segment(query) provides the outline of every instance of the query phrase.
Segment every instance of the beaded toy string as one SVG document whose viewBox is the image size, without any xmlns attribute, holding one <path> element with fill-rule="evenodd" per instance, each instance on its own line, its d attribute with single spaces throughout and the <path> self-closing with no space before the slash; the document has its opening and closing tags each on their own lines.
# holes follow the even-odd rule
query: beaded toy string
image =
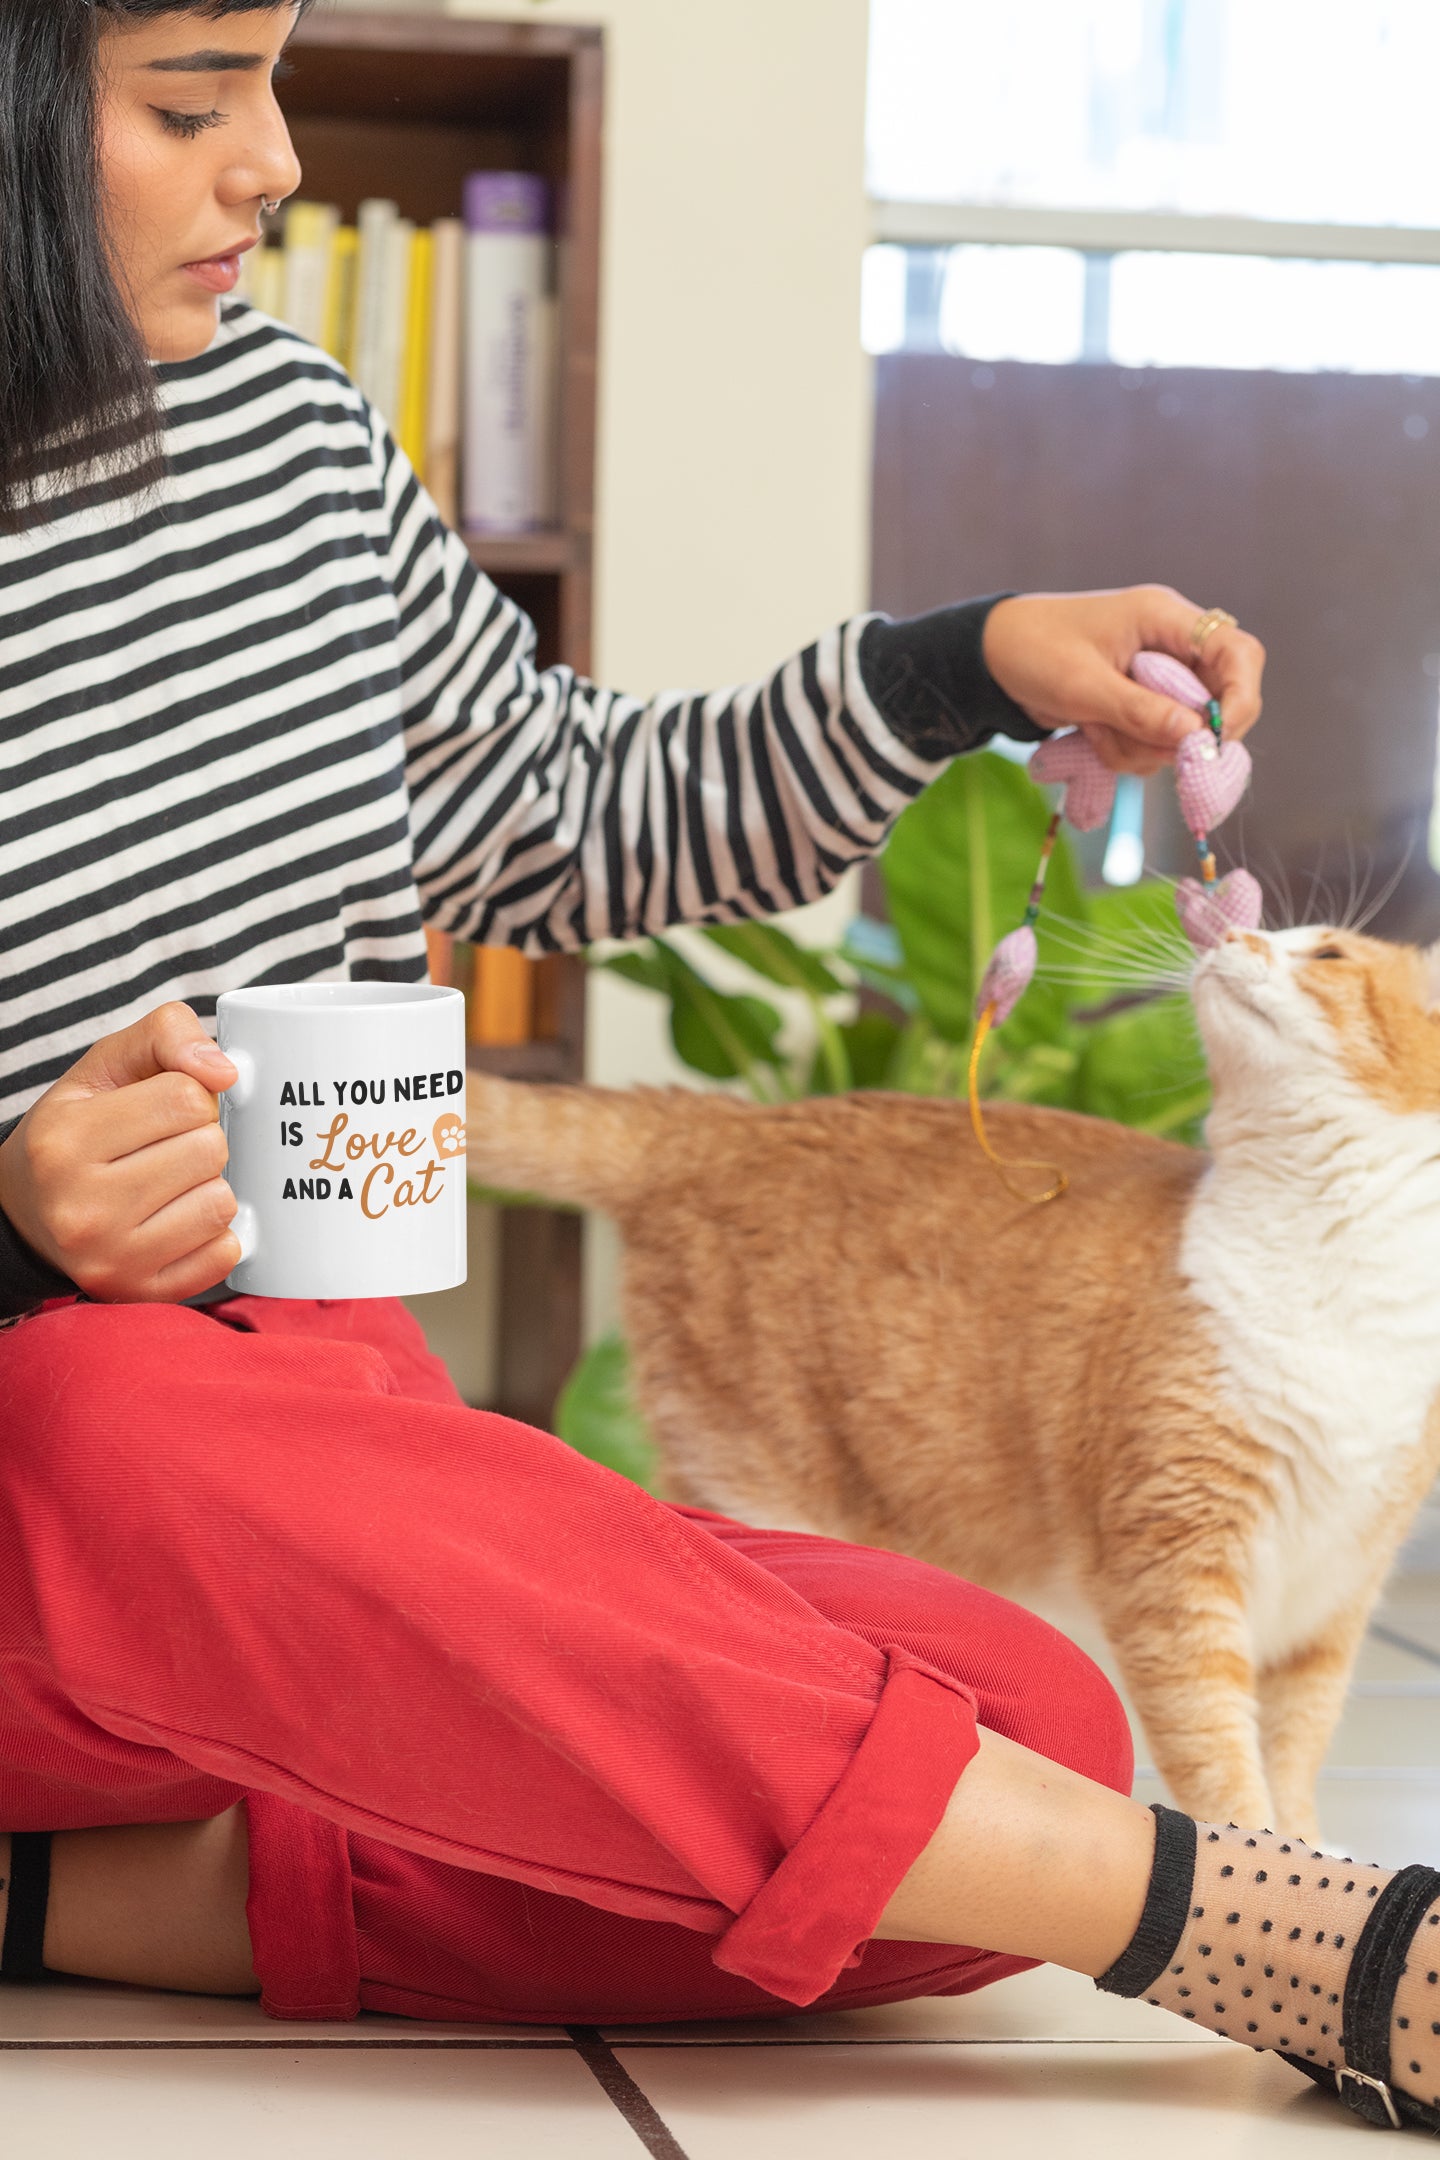
<svg viewBox="0 0 1440 2160">
<path fill-rule="evenodd" d="M 1037 869 L 1020 925 L 1000 940 L 988 964 L 976 1000 L 977 1019 L 968 1069 L 970 1118 L 975 1137 L 1008 1193 L 1027 1204 L 1042 1205 L 1063 1195 L 1069 1182 L 1062 1168 L 1032 1159 L 1001 1157 L 986 1132 L 979 1086 L 980 1059 L 991 1031 L 1005 1022 L 1034 976 L 1038 960 L 1036 930 L 1048 872 L 1062 820 L 1089 831 L 1109 819 L 1117 783 L 1081 732 L 1050 736 L 1035 752 L 1029 768 L 1033 780 L 1062 785 L 1063 795 L 1047 826 Z M 1141 652 L 1129 672 L 1143 686 L 1202 715 L 1207 725 L 1185 737 L 1175 759 L 1177 797 L 1184 820 L 1195 841 L 1200 879 L 1184 878 L 1176 888 L 1177 910 L 1189 941 L 1200 951 L 1217 944 L 1232 930 L 1258 927 L 1263 897 L 1253 876 L 1239 868 L 1220 881 L 1210 836 L 1243 796 L 1252 769 L 1243 744 L 1224 741 L 1221 707 L 1191 670 L 1164 653 Z M 1043 1191 L 1031 1192 L 1009 1175 L 1016 1170 L 1042 1170 L 1051 1181 Z"/>
</svg>

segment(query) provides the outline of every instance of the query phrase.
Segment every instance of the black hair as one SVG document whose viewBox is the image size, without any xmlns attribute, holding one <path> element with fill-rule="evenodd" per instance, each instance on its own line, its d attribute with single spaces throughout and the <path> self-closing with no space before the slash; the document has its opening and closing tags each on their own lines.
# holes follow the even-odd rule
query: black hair
<svg viewBox="0 0 1440 2160">
<path fill-rule="evenodd" d="M 97 141 L 98 53 L 104 24 L 187 13 L 210 19 L 292 5 L 304 14 L 313 0 L 3 0 L 0 10 L 0 531 L 14 531 L 35 514 L 40 481 L 58 471 L 100 499 L 152 489 L 164 474 L 163 419 L 152 363 L 112 272 L 105 238 Z"/>
</svg>

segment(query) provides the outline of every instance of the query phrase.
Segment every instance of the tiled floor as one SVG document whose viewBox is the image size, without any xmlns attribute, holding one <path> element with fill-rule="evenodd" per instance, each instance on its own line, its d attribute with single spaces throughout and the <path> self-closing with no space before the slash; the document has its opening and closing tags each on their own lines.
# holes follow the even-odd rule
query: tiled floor
<svg viewBox="0 0 1440 2160">
<path fill-rule="evenodd" d="M 88 2151 L 123 2160 L 434 2160 L 695 2160 L 847 2160 L 889 2151 L 917 2160 L 977 2154 L 1076 2160 L 1161 2151 L 1167 2160 L 1269 2160 L 1359 2152 L 1369 2132 L 1271 2058 L 1258 2058 L 1140 2006 L 1097 1995 L 1088 1982 L 1048 1969 L 1011 1980 L 971 1998 L 750 2025 L 587 2031 L 417 2026 L 374 2018 L 353 2026 L 278 2028 L 249 2006 L 101 1989 L 0 1990 L 0 2153 L 4 2160 L 68 2160 Z M 1399 1576 L 1378 1617 L 1323 1787 L 1328 1839 L 1386 1863 L 1440 1858 L 1440 1579 L 1432 1545 L 1417 1546 L 1428 1571 Z M 1093 1646 L 1093 1632 L 1074 1611 L 1055 1614 Z"/>
</svg>

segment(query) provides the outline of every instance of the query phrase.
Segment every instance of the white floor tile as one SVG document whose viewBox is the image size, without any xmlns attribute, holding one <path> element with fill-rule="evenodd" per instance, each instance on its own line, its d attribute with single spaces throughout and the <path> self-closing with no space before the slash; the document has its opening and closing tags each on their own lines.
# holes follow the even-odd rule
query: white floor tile
<svg viewBox="0 0 1440 2160">
<path fill-rule="evenodd" d="M 996 2047 L 635 2048 L 617 2051 L 691 2160 L 795 2160 L 798 2152 L 835 2160 L 873 2160 L 877 2151 L 903 2153 L 906 2160 L 956 2160 L 959 2155 L 1004 2155 L 1006 2160 L 1115 2160 L 1117 2155 L 1164 2153 L 1166 2160 L 1320 2160 L 1343 2152 L 1357 2160 L 1366 2129 L 1281 2063 L 1235 2047 L 1136 2047 L 1075 2044 Z"/>
<path fill-rule="evenodd" d="M 746 2039 L 772 2044 L 830 2044 L 892 2041 L 978 2043 L 1044 2040 L 1094 2040 L 1224 2046 L 1215 2036 L 1162 2014 L 1144 2004 L 1097 1992 L 1090 1980 L 1051 1966 L 1013 1977 L 966 1996 L 924 1998 L 888 2006 L 762 2021 L 606 2029 L 606 2038 L 618 2047 L 627 2040 L 669 2045 L 735 2044 Z"/>
<path fill-rule="evenodd" d="M 1435 1685 L 1440 1689 L 1440 1665 L 1423 1658 L 1417 1650 L 1401 1647 L 1371 1634 L 1363 1645 L 1356 1665 L 1355 1682 L 1359 1686 L 1403 1684 Z"/>
<path fill-rule="evenodd" d="M 1440 1575 L 1416 1573 L 1397 1575 L 1388 1584 L 1377 1615 L 1382 1625 L 1410 1638 L 1434 1655 L 1440 1655 Z"/>
<path fill-rule="evenodd" d="M 1374 1768 L 1405 1767 L 1433 1768 L 1440 1776 L 1440 1695 L 1425 1697 L 1370 1695 L 1351 1696 L 1327 1754 L 1326 1768 L 1369 1766 Z M 1434 1678 L 1440 1682 L 1440 1668 L 1435 1669 Z"/>
<path fill-rule="evenodd" d="M 329 2041 L 362 2046 L 418 2035 L 431 2039 L 564 2039 L 559 2027 L 418 2024 L 398 2018 L 363 2017 L 352 2022 L 283 2024 L 271 2019 L 253 2002 L 69 1983 L 53 1986 L 0 1988 L 0 2049 L 7 2043 L 208 2043 L 212 2045 Z"/>
<path fill-rule="evenodd" d="M 345 2049 L 288 2054 L 211 2051 L 19 2052 L 0 2055 L 0 2138 L 7 2160 L 72 2160 L 85 2153 L 120 2160 L 279 2160 L 536 2160 L 637 2160 L 639 2149 L 632 2133 L 577 2055 L 568 2050 L 388 2052 Z"/>
<path fill-rule="evenodd" d="M 1326 1848 L 1392 1868 L 1420 1860 L 1440 1867 L 1440 1770 L 1409 1779 L 1378 1771 L 1371 1775 L 1337 1773 L 1321 1778 L 1319 1790 L 1322 1837 Z M 1148 1803 L 1166 1796 L 1158 1780 L 1144 1776 L 1136 1781 L 1135 1796 Z"/>
</svg>

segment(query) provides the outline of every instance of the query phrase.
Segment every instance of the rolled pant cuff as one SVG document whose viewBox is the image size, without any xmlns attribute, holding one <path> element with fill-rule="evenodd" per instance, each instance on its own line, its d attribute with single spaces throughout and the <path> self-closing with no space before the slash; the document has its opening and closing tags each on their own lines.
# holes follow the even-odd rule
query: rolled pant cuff
<svg viewBox="0 0 1440 2160">
<path fill-rule="evenodd" d="M 261 2007 L 274 2018 L 290 2020 L 348 2020 L 358 2016 L 360 1979 L 347 1834 L 338 1826 L 271 1795 L 251 1792 L 244 1797 L 249 1826 L 249 1892 L 246 1910 L 256 1975 L 261 1984 Z"/>
<path fill-rule="evenodd" d="M 953 1678 L 901 1651 L 891 1649 L 886 1684 L 865 1737 L 818 1814 L 764 1885 L 715 1946 L 715 1964 L 798 2006 L 808 2005 L 833 1986 L 842 1970 L 855 1965 L 891 1897 L 938 1827 L 955 1786 L 979 1746 L 973 1694 Z"/>
</svg>

